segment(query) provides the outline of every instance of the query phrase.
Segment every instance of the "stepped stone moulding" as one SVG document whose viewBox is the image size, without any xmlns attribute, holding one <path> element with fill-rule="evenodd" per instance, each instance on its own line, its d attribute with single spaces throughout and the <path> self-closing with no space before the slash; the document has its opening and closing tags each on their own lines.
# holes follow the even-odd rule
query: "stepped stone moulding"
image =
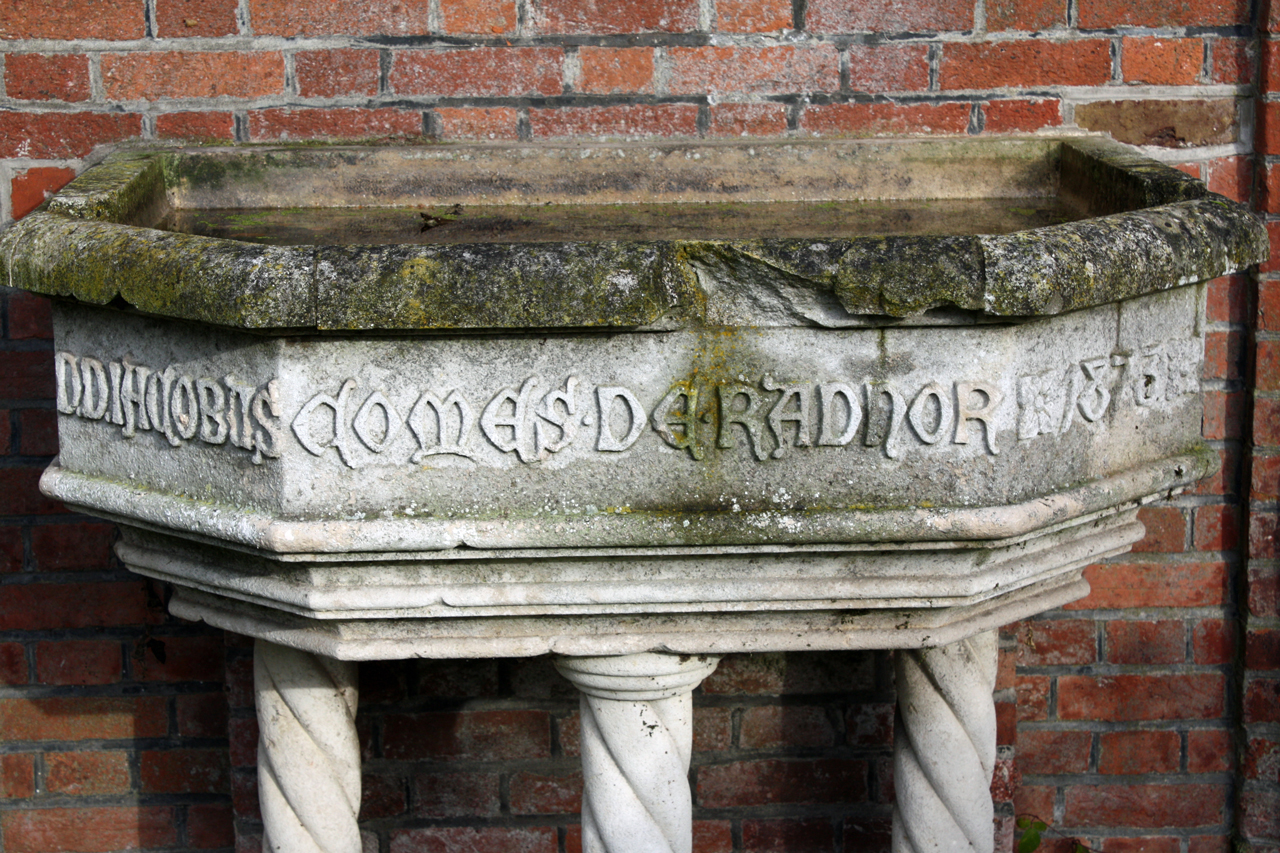
<svg viewBox="0 0 1280 853">
<path fill-rule="evenodd" d="M 896 850 L 990 849 L 985 783 L 993 761 L 991 630 L 1084 595 L 1083 566 L 1126 550 L 1142 536 L 1137 507 L 1195 483 L 1217 464 L 1201 440 L 1204 282 L 1265 258 L 1266 232 L 1250 213 L 1183 174 L 1094 136 L 1058 138 L 479 145 L 121 148 L 0 236 L 0 271 L 9 285 L 54 297 L 60 455 L 41 480 L 45 493 L 121 525 L 120 556 L 133 571 L 174 584 L 173 613 L 257 637 L 265 821 L 278 850 L 355 850 L 359 763 L 350 739 L 356 688 L 351 660 L 556 654 L 559 668 L 583 692 L 586 847 L 621 850 L 611 826 L 652 850 L 688 850 L 689 694 L 725 652 L 899 648 Z M 662 761 L 635 746 L 639 717 L 661 734 Z M 323 787 L 321 814 L 308 812 L 309 785 Z M 283 747 L 306 734 L 315 756 Z"/>
</svg>

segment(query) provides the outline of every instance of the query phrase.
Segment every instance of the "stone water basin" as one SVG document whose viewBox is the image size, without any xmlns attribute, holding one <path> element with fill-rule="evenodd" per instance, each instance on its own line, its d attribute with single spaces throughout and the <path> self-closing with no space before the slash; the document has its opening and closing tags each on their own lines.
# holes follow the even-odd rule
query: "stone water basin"
<svg viewBox="0 0 1280 853">
<path fill-rule="evenodd" d="M 1196 482 L 1217 464 L 1201 440 L 1204 282 L 1265 258 L 1266 236 L 1255 216 L 1183 174 L 1095 137 L 1011 139 L 378 147 L 143 148 L 118 150 L 0 237 L 0 266 L 9 285 L 54 297 L 60 456 L 41 482 L 46 493 L 123 526 L 119 553 L 131 569 L 175 584 L 175 613 L 339 658 L 764 650 L 936 646 L 1082 596 L 1081 568 L 1140 539 L 1136 507 Z"/>
</svg>

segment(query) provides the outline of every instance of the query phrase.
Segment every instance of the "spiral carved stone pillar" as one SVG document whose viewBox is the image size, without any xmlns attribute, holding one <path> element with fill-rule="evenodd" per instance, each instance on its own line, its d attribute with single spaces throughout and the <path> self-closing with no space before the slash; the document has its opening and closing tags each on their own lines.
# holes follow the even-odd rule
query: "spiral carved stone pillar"
<svg viewBox="0 0 1280 853">
<path fill-rule="evenodd" d="M 993 694 L 997 668 L 995 632 L 987 632 L 938 648 L 899 650 L 895 656 L 898 708 L 894 745 L 896 799 L 893 828 L 892 853 L 993 853 L 993 806 L 989 792 L 996 756 L 996 724 Z"/>
<path fill-rule="evenodd" d="M 611 657 L 558 658 L 556 668 L 581 691 L 582 747 L 584 790 L 582 816 L 583 853 L 691 853 L 691 797 L 687 779 L 692 745 L 692 690 L 716 668 L 719 657 L 645 653 Z"/>
<path fill-rule="evenodd" d="M 260 734 L 258 754 L 260 801 L 264 824 L 263 853 L 360 853 L 362 844 L 356 822 L 361 798 L 360 756 L 355 724 L 357 697 L 357 665 L 293 649 L 259 639 L 255 643 L 255 694 Z"/>
</svg>

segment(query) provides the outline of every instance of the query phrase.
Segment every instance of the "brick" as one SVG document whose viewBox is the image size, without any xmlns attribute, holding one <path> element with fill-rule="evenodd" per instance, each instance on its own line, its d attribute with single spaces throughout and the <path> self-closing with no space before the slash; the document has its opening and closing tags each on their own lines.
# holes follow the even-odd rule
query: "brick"
<svg viewBox="0 0 1280 853">
<path fill-rule="evenodd" d="M 13 526 L 0 526 L 0 573 L 8 573 L 22 571 L 24 567 L 24 548 L 21 530 Z M 7 423 L 7 413 L 0 409 L 0 427 Z"/>
<path fill-rule="evenodd" d="M 1048 715 L 1049 695 L 1051 680 L 1048 676 L 1035 676 L 1019 675 L 1015 687 L 1017 698 L 1018 721 L 1039 721 L 1046 720 Z"/>
<path fill-rule="evenodd" d="M 163 616 L 149 610 L 143 582 L 132 581 L 83 584 L 29 584 L 7 586 L 5 607 L 0 610 L 0 629 L 9 631 L 114 626 L 153 623 Z"/>
<path fill-rule="evenodd" d="M 1258 627 L 1250 627 L 1246 634 L 1245 641 L 1245 668 L 1255 670 L 1280 670 L 1280 630 Z"/>
<path fill-rule="evenodd" d="M 894 31 L 929 32 L 973 29 L 973 4 L 964 0 L 874 0 L 852 3 L 847 0 L 809 0 L 805 20 L 807 30 L 816 33 L 839 33 L 857 31 L 889 32 Z"/>
<path fill-rule="evenodd" d="M 1015 809 L 1018 814 L 1024 814 L 1036 817 L 1052 819 L 1056 789 L 1052 787 L 1024 784 L 1015 791 Z"/>
<path fill-rule="evenodd" d="M 995 706 L 997 741 L 997 746 L 1014 746 L 1017 742 L 1017 711 L 1016 702 L 996 702 Z"/>
<path fill-rule="evenodd" d="M 14 399 L 24 399 L 44 401 L 53 396 L 52 351 L 0 351 L 0 375 L 5 378 L 5 396 Z"/>
<path fill-rule="evenodd" d="M 948 43 L 943 48 L 939 69 L 939 86 L 944 90 L 969 89 L 989 89 L 1009 86 L 1022 88 L 1052 85 L 1096 86 L 1107 83 L 1111 75 L 1110 45 L 1106 40 L 1091 39 L 1062 42 L 1052 42 L 1039 40 L 977 43 Z"/>
<path fill-rule="evenodd" d="M 440 9 L 444 32 L 448 34 L 509 34 L 515 31 L 517 23 L 516 3 L 512 0 L 440 0 Z"/>
<path fill-rule="evenodd" d="M 250 709 L 254 708 L 253 665 L 252 655 L 227 659 L 225 666 L 225 674 L 227 695 L 229 707 L 234 708 Z"/>
<path fill-rule="evenodd" d="M 328 98 L 359 95 L 377 95 L 380 72 L 378 50 L 334 49 L 327 50 L 299 51 L 294 57 L 295 71 L 299 96 L 311 98 Z"/>
<path fill-rule="evenodd" d="M 81 54 L 22 54 L 15 53 L 6 55 L 4 72 L 5 88 L 9 97 L 21 100 L 53 100 L 72 102 L 88 100 L 91 95 L 88 56 Z"/>
<path fill-rule="evenodd" d="M 37 570 L 47 572 L 86 571 L 101 571 L 107 568 L 112 556 L 112 547 L 117 536 L 114 525 L 95 522 L 77 522 L 68 524 L 42 525 L 31 528 L 31 545 L 34 564 Z"/>
<path fill-rule="evenodd" d="M 1216 673 L 1178 675 L 1061 676 L 1058 680 L 1058 718 L 1064 720 L 1084 720 L 1113 721 L 1217 719 L 1225 713 L 1225 694 L 1224 677 Z"/>
<path fill-rule="evenodd" d="M 894 728 L 895 706 L 890 703 L 858 702 L 847 710 L 845 721 L 846 742 L 850 746 L 858 747 L 879 746 L 886 747 L 892 744 Z"/>
<path fill-rule="evenodd" d="M 703 693 L 711 694 L 800 695 L 820 693 L 847 693 L 857 685 L 869 684 L 874 675 L 874 653 L 827 653 L 770 653 L 725 655 L 717 669 L 702 684 Z"/>
<path fill-rule="evenodd" d="M 45 766 L 44 783 L 46 791 L 51 794 L 83 796 L 125 793 L 131 788 L 130 773 L 126 753 L 122 751 L 89 752 L 58 752 L 46 753 L 44 757 Z"/>
<path fill-rule="evenodd" d="M 224 659 L 222 638 L 215 634 L 206 636 L 159 636 L 152 638 L 163 645 L 163 662 L 157 657 L 159 647 L 153 644 L 137 647 L 134 653 L 134 677 L 140 681 L 155 681 L 178 682 L 189 681 L 222 682 L 224 678 Z"/>
<path fill-rule="evenodd" d="M 1129 837 L 1109 838 L 1104 841 L 1102 849 L 1103 853 L 1180 853 L 1181 845 L 1179 838 L 1167 837 L 1139 836 L 1141 837 Z"/>
<path fill-rule="evenodd" d="M 831 747 L 835 738 L 835 731 L 825 709 L 818 706 L 787 706 L 772 705 L 744 709 L 742 716 L 739 744 L 743 749 L 777 749 L 789 747 Z"/>
<path fill-rule="evenodd" d="M 421 112 L 391 108 L 366 109 L 358 108 L 305 109 L 274 108 L 251 111 L 248 115 L 249 135 L 252 140 L 330 139 L 378 137 L 409 137 L 421 135 L 423 130 Z"/>
<path fill-rule="evenodd" d="M 1280 233 L 1280 220 L 1266 221 L 1266 227 L 1270 243 L 1270 252 L 1268 258 L 1259 265 L 1259 271 L 1263 273 L 1274 273 L 1280 270 L 1280 247 L 1275 242 Z M 1269 112 L 1264 109 L 1261 115 L 1268 123 L 1262 126 L 1263 133 L 1269 133 L 1272 126 L 1271 122 L 1280 123 L 1280 113 L 1276 114 L 1274 118 L 1267 118 Z M 1278 131 L 1274 140 L 1266 141 L 1260 144 L 1268 146 L 1264 150 L 1280 150 L 1280 131 Z M 1273 287 L 1280 283 L 1265 282 L 1264 284 Z M 1260 293 L 1260 305 L 1259 312 L 1262 316 L 1262 297 Z M 1270 314 L 1273 323 L 1276 315 L 1274 309 Z M 1271 147 L 1270 142 L 1275 142 L 1276 147 Z"/>
<path fill-rule="evenodd" d="M 1270 213 L 1280 213 L 1280 166 L 1267 165 L 1260 183 L 1260 192 L 1259 205 L 1261 210 Z"/>
<path fill-rule="evenodd" d="M 663 104 L 657 105 L 635 104 L 595 107 L 548 109 L 530 109 L 529 117 L 533 138 L 575 137 L 580 136 L 697 136 L 697 107 L 689 104 Z"/>
<path fill-rule="evenodd" d="M 1172 27 L 1191 26 L 1202 27 L 1247 25 L 1249 21 L 1249 3 L 1245 0 L 1161 0 L 1140 4 L 1134 4 L 1120 0 L 1078 0 L 1078 24 L 1081 29 L 1108 28 L 1122 26 L 1153 27 Z"/>
<path fill-rule="evenodd" d="M 187 839 L 190 848 L 200 850 L 233 847 L 236 841 L 233 820 L 233 812 L 229 806 L 217 805 L 189 805 L 187 809 Z"/>
<path fill-rule="evenodd" d="M 1205 390 L 1204 395 L 1204 410 L 1202 432 L 1206 439 L 1217 440 L 1241 438 L 1243 434 L 1244 394 L 1237 392 L 1233 393 L 1211 390 Z"/>
<path fill-rule="evenodd" d="M 732 822 L 725 820 L 694 820 L 692 827 L 692 848 L 700 853 L 733 853 Z"/>
<path fill-rule="evenodd" d="M 187 38 L 224 36 L 237 34 L 238 28 L 236 17 L 237 0 L 156 0 L 156 31 L 158 36 L 166 38 Z"/>
<path fill-rule="evenodd" d="M 790 0 L 716 0 L 716 29 L 721 32 L 769 32 L 790 29 L 794 27 L 793 8 Z"/>
<path fill-rule="evenodd" d="M 1251 563 L 1248 568 L 1248 609 L 1252 615 L 1262 617 L 1280 617 L 1280 570 L 1276 566 Z"/>
<path fill-rule="evenodd" d="M 687 32 L 698 28 L 698 3 L 694 0 L 615 0 L 609 3 L 602 0 L 545 0 L 534 7 L 537 11 L 534 25 L 539 32 L 544 33 L 604 35 L 617 33 L 664 32 Z"/>
<path fill-rule="evenodd" d="M 195 738 L 226 738 L 228 733 L 228 709 L 225 693 L 221 691 L 214 693 L 180 695 L 175 698 L 177 730 L 180 736 Z"/>
<path fill-rule="evenodd" d="M 229 112 L 177 112 L 156 115 L 156 133 L 159 138 L 166 139 L 207 140 L 230 140 L 234 138 L 234 115 Z"/>
<path fill-rule="evenodd" d="M 1168 620 L 1154 621 L 1138 621 L 1114 620 L 1105 623 L 1106 657 L 1108 662 L 1118 664 L 1139 664 L 1143 665 L 1183 663 L 1186 656 L 1186 644 L 1185 627 L 1181 621 Z"/>
<path fill-rule="evenodd" d="M 1194 512 L 1194 545 L 1197 550 L 1236 550 L 1238 543 L 1239 526 L 1236 506 L 1213 505 L 1196 508 Z"/>
<path fill-rule="evenodd" d="M 576 89 L 581 92 L 597 94 L 650 93 L 654 92 L 654 49 L 648 47 L 630 48 L 598 47 L 582 46 L 578 52 L 580 72 Z"/>
<path fill-rule="evenodd" d="M 390 75 L 390 88 L 396 94 L 450 96 L 490 96 L 511 97 L 535 95 L 557 95 L 563 92 L 562 74 L 564 55 L 560 48 L 505 48 L 473 47 L 466 49 L 438 50 L 402 50 L 395 54 Z"/>
<path fill-rule="evenodd" d="M 990 133 L 1031 132 L 1044 127 L 1054 127 L 1062 125 L 1061 102 L 1055 99 L 1011 99 L 988 102 L 983 105 L 984 131 Z"/>
<path fill-rule="evenodd" d="M 256 716 L 249 717 L 233 717 L 228 720 L 227 729 L 230 761 L 233 768 L 252 767 L 256 766 L 257 748 L 259 733 Z"/>
<path fill-rule="evenodd" d="M 250 21 L 255 35 L 304 36 L 333 35 L 353 36 L 366 35 L 392 35 L 401 36 L 424 35 L 429 34 L 428 3 L 423 0 L 332 0 L 321 5 L 301 4 L 287 0 L 249 0 Z"/>
<path fill-rule="evenodd" d="M 1251 201 L 1253 185 L 1253 164 L 1252 157 L 1244 156 L 1233 156 L 1210 161 L 1209 179 L 1207 183 L 1210 190 L 1247 205 Z"/>
<path fill-rule="evenodd" d="M 1195 625 L 1192 636 L 1193 654 L 1193 661 L 1198 664 L 1225 664 L 1234 661 L 1235 637 L 1235 622 L 1221 619 L 1203 619 Z"/>
<path fill-rule="evenodd" d="M 1019 733 L 1017 744 L 1017 759 L 1020 770 L 1027 775 L 1081 774 L 1087 771 L 1092 743 L 1092 734 L 1088 732 L 1029 729 Z"/>
<path fill-rule="evenodd" d="M 387 715 L 384 720 L 384 754 L 388 759 L 481 760 L 510 760 L 524 758 L 544 758 L 550 756 L 550 720 L 546 711 L 528 710 L 497 710 L 491 711 L 441 712 Z"/>
<path fill-rule="evenodd" d="M 94 853 L 98 851 L 173 847 L 177 840 L 177 825 L 171 808 L 158 806 L 144 807 L 122 807 L 37 809 L 4 813 L 0 818 L 0 829 L 3 833 L 6 853 Z"/>
<path fill-rule="evenodd" d="M 514 140 L 518 138 L 518 113 L 514 108 L 504 107 L 493 108 L 436 108 L 435 113 L 438 118 L 441 137 L 446 140 L 461 139 Z"/>
<path fill-rule="evenodd" d="M 479 817 L 496 817 L 501 811 L 500 788 L 501 779 L 499 773 L 473 772 L 453 773 L 418 773 L 413 778 L 413 803 L 411 812 L 415 817 L 436 818 Z"/>
<path fill-rule="evenodd" d="M 987 29 L 992 32 L 1011 30 L 1028 31 L 1036 31 L 1065 26 L 1067 22 L 1067 0 L 988 0 L 986 7 Z"/>
<path fill-rule="evenodd" d="M 1280 400 L 1261 397 L 1256 397 L 1254 401 L 1253 438 L 1255 446 L 1262 446 L 1273 447 L 1280 446 Z"/>
<path fill-rule="evenodd" d="M 280 53 L 272 51 L 247 52 L 243 51 L 164 51 L 106 54 L 102 58 L 103 85 L 106 97 L 111 100 L 154 100 L 166 98 L 256 98 L 284 93 L 284 59 Z"/>
<path fill-rule="evenodd" d="M 787 131 L 787 110 L 785 105 L 774 103 L 753 104 L 749 103 L 726 103 L 713 105 L 710 109 L 710 120 L 707 132 L 709 136 L 779 136 Z"/>
<path fill-rule="evenodd" d="M 866 761 L 842 759 L 792 760 L 771 759 L 701 767 L 697 774 L 697 802 L 704 808 L 750 807 L 784 803 L 831 803 L 857 801 L 866 796 L 868 766 Z"/>
<path fill-rule="evenodd" d="M 25 409 L 18 412 L 21 435 L 19 453 L 30 456 L 52 456 L 58 452 L 58 440 L 55 412 L 47 409 Z"/>
<path fill-rule="evenodd" d="M 1181 748 L 1180 737 L 1175 731 L 1130 731 L 1126 732 L 1103 732 L 1100 736 L 1098 771 L 1104 775 L 1170 773 L 1179 770 Z"/>
<path fill-rule="evenodd" d="M 1280 555 L 1280 520 L 1273 511 L 1256 511 L 1251 513 L 1249 524 L 1249 556 L 1258 559 L 1273 559 Z"/>
<path fill-rule="evenodd" d="M 1187 733 L 1187 769 L 1189 773 L 1202 773 L 1225 772 L 1231 769 L 1233 753 L 1231 732 L 1221 730 L 1192 730 Z"/>
<path fill-rule="evenodd" d="M 76 685 L 107 684 L 119 682 L 123 674 L 120 643 L 111 641 L 85 640 L 67 640 L 54 642 L 40 642 L 36 644 L 36 671 L 37 683 L 52 685 Z"/>
<path fill-rule="evenodd" d="M 1080 785 L 1067 787 L 1065 791 L 1065 811 L 1063 823 L 1083 827 L 1099 827 L 1180 828 L 1223 824 L 1225 817 L 1225 788 L 1217 785 L 1149 785 L 1135 784 L 1122 786 L 1102 785 Z"/>
<path fill-rule="evenodd" d="M 434 827 L 414 830 L 393 830 L 390 835 L 390 853 L 458 853 L 464 851 L 479 853 L 556 853 L 558 846 L 557 829 L 549 827 L 511 828 Z"/>
<path fill-rule="evenodd" d="M 257 784 L 257 768 L 248 770 L 239 769 L 232 772 L 231 781 L 231 796 L 233 809 L 238 818 L 256 821 L 261 821 L 260 799 Z M 262 849 L 260 843 L 255 850 Z M 238 838 L 238 849 L 241 840 Z"/>
<path fill-rule="evenodd" d="M 1256 386 L 1257 390 L 1272 391 L 1280 390 L 1280 375 L 1276 375 L 1280 368 L 1280 341 L 1270 340 L 1259 340 L 1256 345 Z"/>
<path fill-rule="evenodd" d="M 14 340 L 37 339 L 52 340 L 51 299 L 20 291 L 11 291 L 8 295 L 9 319 L 9 339 Z"/>
<path fill-rule="evenodd" d="M 114 739 L 160 737 L 168 734 L 167 701 L 162 697 L 49 697 L 32 699 L 20 698 L 0 700 L 0 737 L 7 741 Z"/>
<path fill-rule="evenodd" d="M 35 795 L 35 777 L 34 754 L 8 754 L 0 756 L 0 799 L 11 800 L 30 798 Z"/>
<path fill-rule="evenodd" d="M 847 48 L 848 57 L 849 87 L 855 91 L 878 93 L 898 91 L 918 91 L 927 89 L 929 84 L 929 65 L 927 44 L 895 45 L 864 45 L 854 44 Z"/>
<path fill-rule="evenodd" d="M 1134 545 L 1132 550 L 1136 552 L 1150 552 L 1173 553 L 1184 551 L 1186 547 L 1186 518 L 1182 510 L 1176 507 L 1160 506 L 1147 506 L 1138 510 L 1138 519 L 1146 528 L 1146 534 L 1142 540 Z"/>
<path fill-rule="evenodd" d="M 511 812 L 515 814 L 577 814 L 582 808 L 583 779 L 581 772 L 550 774 L 521 771 L 512 774 L 509 783 Z"/>
<path fill-rule="evenodd" d="M 1094 662 L 1097 658 L 1096 624 L 1090 620 L 1067 619 L 1063 620 L 1039 620 L 1024 622 L 1017 633 L 1019 663 L 1024 666 L 1048 666 L 1085 664 Z"/>
<path fill-rule="evenodd" d="M 0 455 L 8 455 L 11 451 L 16 451 L 16 447 L 12 447 L 11 411 L 0 409 Z M 6 546 L 3 563 L 4 571 L 17 571 L 20 564 L 21 556 L 21 541 L 18 542 L 18 562 L 13 562 L 9 549 L 11 545 L 6 541 Z"/>
<path fill-rule="evenodd" d="M 1250 85 L 1255 82 L 1258 51 L 1256 44 L 1251 39 L 1233 38 L 1216 38 L 1211 41 L 1211 57 L 1209 71 L 1209 78 L 1211 83 L 1226 83 Z"/>
<path fill-rule="evenodd" d="M 1239 379 L 1243 376 L 1242 368 L 1244 344 L 1244 337 L 1242 333 L 1234 331 L 1211 331 L 1206 334 L 1203 376 L 1207 379 Z"/>
<path fill-rule="evenodd" d="M 0 19 L 0 39 L 94 39 L 115 40 L 138 39 L 145 37 L 144 4 L 134 0 L 102 0 L 94 5 L 91 14 L 87 14 L 82 0 L 9 0 L 4 7 L 5 14 Z"/>
<path fill-rule="evenodd" d="M 1084 600 L 1067 605 L 1064 609 L 1092 609 L 1146 607 L 1194 607 L 1224 604 L 1227 594 L 1228 574 L 1225 564 L 1218 562 L 1171 563 L 1152 564 L 1140 563 L 1117 563 L 1097 564 L 1087 567 L 1084 573 L 1092 591 Z"/>
<path fill-rule="evenodd" d="M 37 515 L 66 512 L 61 503 L 43 496 L 38 489 L 38 483 L 41 471 L 35 468 L 0 469 L 0 515 Z M 0 609 L 0 624 L 4 623 L 6 614 Z M 0 357 L 0 375 L 2 375 L 4 359 Z"/>
<path fill-rule="evenodd" d="M 1216 278 L 1208 284 L 1207 309 L 1207 317 L 1210 322 L 1219 322 L 1243 324 L 1249 321 L 1249 282 L 1246 277 L 1238 275 Z M 1260 290 L 1274 283 L 1263 282 L 1259 284 Z M 1277 299 L 1280 299 L 1280 288 L 1269 288 L 1275 291 Z"/>
<path fill-rule="evenodd" d="M 415 684 L 419 695 L 443 698 L 468 698 L 478 695 L 492 694 L 498 692 L 500 675 L 496 661 L 423 660 L 416 663 Z M 550 676 L 554 674 L 549 668 L 545 675 Z"/>
<path fill-rule="evenodd" d="M 1247 741 L 1244 758 L 1243 774 L 1245 779 L 1276 783 L 1280 785 L 1280 740 L 1263 737 L 1252 737 Z"/>
<path fill-rule="evenodd" d="M 142 792 L 156 794 L 226 794 L 230 787 L 230 770 L 227 752 L 221 749 L 170 749 L 165 751 L 149 750 L 142 751 L 139 756 L 139 775 Z"/>
<path fill-rule="evenodd" d="M 667 49 L 667 90 L 673 94 L 715 93 L 780 94 L 797 91 L 812 92 L 827 92 L 839 90 L 839 57 L 833 46 L 816 45 L 808 48 L 789 46 L 751 48 L 726 46 L 672 47 Z"/>
<path fill-rule="evenodd" d="M 707 752 L 725 750 L 732 748 L 733 731 L 732 710 L 727 708 L 695 707 L 693 714 L 693 738 L 692 747 L 695 752 Z"/>
<path fill-rule="evenodd" d="M 29 679 L 25 647 L 21 643 L 9 642 L 0 644 L 0 685 L 26 685 Z"/>
<path fill-rule="evenodd" d="M 1190 836 L 1188 840 L 1187 849 L 1188 853 L 1229 853 L 1231 839 L 1225 835 L 1217 834 Z M 1280 853 L 1280 849 L 1279 850 L 1263 851 L 1263 853 Z"/>
<path fill-rule="evenodd" d="M 1237 103 L 1233 100 L 1180 99 L 1176 100 L 1133 99 L 1101 101 L 1079 104 L 1075 111 L 1076 121 L 1082 128 L 1110 133 L 1116 140 L 1130 144 L 1175 148 L 1185 148 L 1235 143 L 1238 132 Z"/>
<path fill-rule="evenodd" d="M 916 104 L 871 103 L 867 104 L 835 104 L 808 106 L 800 118 L 800 130 L 819 135 L 875 135 L 917 133 L 964 133 L 969 126 L 970 105 L 966 103 Z"/>
<path fill-rule="evenodd" d="M 1239 811 L 1240 817 L 1240 829 L 1245 838 L 1270 839 L 1280 838 L 1280 792 L 1263 790 L 1246 790 L 1240 793 Z M 1256 851 L 1259 846 L 1252 846 Z"/>
<path fill-rule="evenodd" d="M 407 807 L 404 781 L 397 776 L 389 776 L 384 774 L 365 773 L 362 777 L 361 794 L 361 805 L 358 816 L 361 821 L 397 817 L 404 814 Z"/>
<path fill-rule="evenodd" d="M 11 181 L 11 206 L 14 219 L 19 219 L 39 206 L 51 195 L 75 177 L 74 169 L 57 167 L 35 167 L 18 172 Z"/>
<path fill-rule="evenodd" d="M 1121 65 L 1123 81 L 1130 83 L 1178 86 L 1195 84 L 1201 72 L 1204 60 L 1204 42 L 1197 38 L 1134 38 L 1121 39 Z"/>
<path fill-rule="evenodd" d="M 802 851 L 828 851 L 834 848 L 835 829 L 830 818 L 743 820 L 742 825 L 742 850 L 754 853 L 798 853 Z"/>
</svg>

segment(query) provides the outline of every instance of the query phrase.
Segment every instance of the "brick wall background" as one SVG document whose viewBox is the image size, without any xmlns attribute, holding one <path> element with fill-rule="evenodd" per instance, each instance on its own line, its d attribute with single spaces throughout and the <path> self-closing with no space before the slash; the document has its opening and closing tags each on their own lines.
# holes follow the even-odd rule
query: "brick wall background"
<svg viewBox="0 0 1280 853">
<path fill-rule="evenodd" d="M 441 139 L 533 140 L 559 136 L 774 136 L 1009 133 L 1074 126 L 1113 133 L 1267 213 L 1278 250 L 1258 274 L 1210 284 L 1204 435 L 1223 457 L 1222 473 L 1193 492 L 1143 510 L 1149 536 L 1130 556 L 1087 570 L 1095 591 L 1087 600 L 1004 631 L 999 699 L 1001 759 L 996 781 L 1000 849 L 1011 850 L 1014 812 L 1034 814 L 1105 853 L 1219 853 L 1238 840 L 1254 853 L 1280 852 L 1280 554 L 1276 546 L 1280 468 L 1280 106 L 1280 13 L 1244 0 L 404 0 L 0 0 L 0 223 L 22 216 L 93 160 L 95 145 L 136 138 L 265 140 L 429 135 Z M 0 290 L 0 848 L 9 852 L 257 849 L 250 644 L 164 615 L 164 591 L 127 574 L 109 554 L 113 529 L 45 501 L 35 489 L 39 471 L 55 451 L 48 310 L 40 299 Z M 364 823 L 370 850 L 392 853 L 444 850 L 571 851 L 579 849 L 576 697 L 544 660 L 392 663 L 363 665 L 360 719 L 366 752 Z M 892 679 L 885 654 L 731 656 L 698 694 L 693 778 L 698 851 L 885 851 L 891 798 Z"/>
</svg>

